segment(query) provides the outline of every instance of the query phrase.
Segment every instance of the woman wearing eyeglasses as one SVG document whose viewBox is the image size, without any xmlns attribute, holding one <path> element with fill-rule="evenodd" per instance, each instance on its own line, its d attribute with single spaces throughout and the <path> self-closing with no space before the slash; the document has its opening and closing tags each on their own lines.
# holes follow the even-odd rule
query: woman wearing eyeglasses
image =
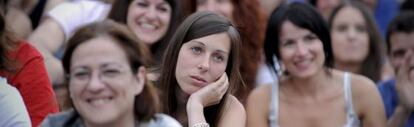
<svg viewBox="0 0 414 127">
<path fill-rule="evenodd" d="M 166 115 L 157 114 L 159 103 L 157 95 L 152 85 L 147 83 L 146 74 L 146 68 L 149 64 L 151 60 L 149 51 L 143 43 L 138 43 L 134 35 L 124 26 L 111 21 L 104 21 L 106 22 L 92 24 L 85 27 L 76 32 L 74 36 L 69 40 L 67 49 L 63 58 L 63 66 L 65 71 L 69 76 L 69 91 L 72 102 L 74 106 L 74 110 L 56 115 L 49 118 L 43 122 L 43 126 L 75 126 L 98 127 L 104 126 L 109 127 L 133 127 L 138 126 L 142 127 L 161 126 L 175 127 L 180 126 L 177 121 Z"/>
</svg>

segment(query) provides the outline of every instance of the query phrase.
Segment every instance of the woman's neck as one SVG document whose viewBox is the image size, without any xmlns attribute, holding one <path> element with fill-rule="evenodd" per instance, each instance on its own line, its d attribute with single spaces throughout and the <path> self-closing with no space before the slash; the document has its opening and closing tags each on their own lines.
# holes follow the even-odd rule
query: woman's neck
<svg viewBox="0 0 414 127">
<path fill-rule="evenodd" d="M 113 121 L 105 123 L 100 123 L 98 124 L 89 122 L 85 120 L 84 123 L 85 123 L 85 127 L 133 127 L 137 126 L 137 120 L 136 122 L 134 114 L 135 113 L 131 112 L 127 114 L 133 114 L 131 115 L 126 115 L 123 117 Z M 97 117 L 99 117 L 98 115 Z"/>
<path fill-rule="evenodd" d="M 359 63 L 352 63 L 348 62 L 348 63 L 337 61 L 335 61 L 335 67 L 336 69 L 349 72 L 356 73 L 358 74 L 360 71 L 361 64 Z"/>
<path fill-rule="evenodd" d="M 299 97 L 303 97 L 316 98 L 325 90 L 329 87 L 329 85 L 334 83 L 334 82 L 329 74 L 331 72 L 327 72 L 331 70 L 329 70 L 323 69 L 315 75 L 307 78 L 302 78 L 288 77 L 287 81 L 289 85 L 284 85 L 280 90 L 284 91 L 290 95 L 294 95 Z"/>
</svg>

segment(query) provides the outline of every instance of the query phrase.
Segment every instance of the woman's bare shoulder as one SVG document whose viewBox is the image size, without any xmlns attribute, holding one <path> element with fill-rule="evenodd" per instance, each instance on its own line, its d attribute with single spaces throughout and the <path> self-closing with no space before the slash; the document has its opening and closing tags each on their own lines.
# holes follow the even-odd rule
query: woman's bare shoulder
<svg viewBox="0 0 414 127">
<path fill-rule="evenodd" d="M 267 85 L 262 85 L 254 89 L 250 94 L 248 98 L 248 102 L 246 103 L 251 103 L 251 102 L 256 104 L 259 103 L 263 104 L 264 103 L 268 103 L 270 99 L 272 86 L 270 86 L 274 84 L 265 84 Z"/>
<path fill-rule="evenodd" d="M 247 116 L 246 115 L 246 111 L 244 107 L 241 103 L 235 96 L 231 95 L 229 95 L 225 104 L 225 109 L 223 113 L 223 116 L 218 125 L 219 127 L 223 126 L 223 127 L 227 126 L 244 127 Z"/>
<path fill-rule="evenodd" d="M 349 73 L 349 77 L 350 77 L 352 91 L 353 95 L 358 94 L 356 95 L 364 94 L 368 91 L 376 90 L 376 87 L 374 82 L 368 78 L 362 75 L 353 73 Z M 336 76 L 337 81 L 340 82 L 342 81 L 344 76 L 345 72 L 339 70 L 336 70 L 332 71 L 334 76 Z"/>
<path fill-rule="evenodd" d="M 227 103 L 228 107 L 232 108 L 236 111 L 245 111 L 243 104 L 233 95 L 229 95 L 227 99 L 228 100 Z"/>
<path fill-rule="evenodd" d="M 268 85 L 263 85 L 256 88 L 251 92 L 249 96 L 247 101 L 246 110 L 254 110 L 254 112 L 267 113 L 269 109 L 271 94 L 272 90 L 271 92 L 272 86 L 270 86 L 275 84 L 266 84 Z"/>
<path fill-rule="evenodd" d="M 373 81 L 366 77 L 358 74 L 351 74 L 351 81 L 353 94 L 359 95 L 370 94 L 368 93 L 373 92 L 377 91 L 377 89 L 375 83 Z"/>
<path fill-rule="evenodd" d="M 355 111 L 359 113 L 360 115 L 362 114 L 366 114 L 366 112 L 373 108 L 374 104 L 376 106 L 383 104 L 381 102 L 381 98 L 378 90 L 374 82 L 366 77 L 361 75 L 356 74 L 352 74 L 351 77 L 352 89 L 351 87 L 352 93 L 353 104 L 355 107 Z M 379 106 L 379 110 L 380 109 L 384 108 L 381 106 Z"/>
</svg>

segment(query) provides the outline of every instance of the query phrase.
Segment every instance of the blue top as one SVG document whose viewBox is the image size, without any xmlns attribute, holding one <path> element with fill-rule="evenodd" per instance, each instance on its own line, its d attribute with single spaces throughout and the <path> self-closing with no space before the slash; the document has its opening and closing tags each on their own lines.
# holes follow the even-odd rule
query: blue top
<svg viewBox="0 0 414 127">
<path fill-rule="evenodd" d="M 393 114 L 398 104 L 398 96 L 396 91 L 395 84 L 396 83 L 394 79 L 393 79 L 391 80 L 390 80 L 379 83 L 378 88 L 381 94 L 381 96 L 383 100 L 386 112 L 387 119 L 391 117 Z M 405 126 L 406 127 L 414 127 L 414 113 L 411 113 L 411 114 Z"/>
<path fill-rule="evenodd" d="M 375 19 L 378 26 L 380 32 L 383 37 L 385 37 L 385 35 L 388 25 L 394 17 L 395 16 L 399 13 L 399 4 L 397 0 L 377 0 L 377 6 L 375 9 Z"/>
</svg>

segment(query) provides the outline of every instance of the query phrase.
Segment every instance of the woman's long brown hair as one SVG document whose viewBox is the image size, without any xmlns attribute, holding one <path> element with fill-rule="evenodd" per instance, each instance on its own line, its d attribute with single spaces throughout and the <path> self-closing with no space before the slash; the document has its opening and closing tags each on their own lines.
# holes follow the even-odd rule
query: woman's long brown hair
<svg viewBox="0 0 414 127">
<path fill-rule="evenodd" d="M 169 44 L 165 53 L 163 61 L 164 65 L 161 69 L 162 73 L 159 82 L 159 86 L 161 91 L 161 95 L 162 99 L 164 112 L 176 118 L 177 117 L 178 101 L 176 95 L 176 89 L 179 88 L 178 85 L 175 74 L 178 56 L 180 50 L 183 44 L 189 41 L 194 39 L 203 37 L 214 34 L 223 33 L 228 33 L 231 41 L 231 50 L 229 56 L 229 60 L 225 70 L 229 77 L 229 83 L 230 83 L 228 91 L 219 104 L 213 105 L 214 106 L 205 107 L 204 111 L 204 115 L 208 123 L 215 127 L 220 120 L 222 116 L 223 111 L 225 111 L 225 103 L 227 100 L 228 93 L 235 93 L 238 89 L 243 87 L 241 80 L 241 77 L 239 69 L 240 65 L 240 54 L 241 42 L 240 37 L 237 31 L 228 20 L 224 18 L 213 13 L 205 12 L 200 13 L 196 13 L 190 16 L 180 25 Z M 185 125 L 188 123 L 180 123 Z"/>
</svg>

